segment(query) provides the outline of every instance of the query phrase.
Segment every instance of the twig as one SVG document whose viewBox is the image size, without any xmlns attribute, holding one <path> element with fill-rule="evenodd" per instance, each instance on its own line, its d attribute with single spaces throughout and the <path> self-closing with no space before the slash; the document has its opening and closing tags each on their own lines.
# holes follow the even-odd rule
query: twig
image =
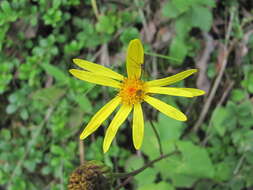
<svg viewBox="0 0 253 190">
<path fill-rule="evenodd" d="M 150 119 L 149 121 L 154 132 L 158 142 L 160 155 L 163 155 L 162 145 L 161 144 L 161 140 L 157 130 L 156 129 L 152 121 Z"/>
<path fill-rule="evenodd" d="M 79 138 L 79 153 L 80 161 L 80 165 L 83 165 L 85 161 L 84 156 L 84 145 L 83 140 L 80 140 Z"/>
<path fill-rule="evenodd" d="M 138 9 L 138 13 L 141 19 L 143 26 L 145 35 L 147 35 L 149 31 L 148 32 L 147 22 L 144 14 L 142 9 L 138 7 L 138 3 L 139 5 L 139 0 L 134 0 L 135 5 L 139 8 Z"/>
<path fill-rule="evenodd" d="M 235 83 L 233 80 L 231 83 L 230 81 L 230 83 L 223 94 L 220 100 L 217 105 L 218 106 L 222 105 L 224 101 L 233 87 Z"/>
<path fill-rule="evenodd" d="M 204 42 L 205 40 L 205 46 L 201 56 L 199 58 L 196 62 L 198 63 L 196 65 L 199 70 L 197 80 L 197 87 L 201 89 L 206 91 L 206 93 L 208 93 L 210 89 L 210 82 L 206 74 L 207 69 L 208 61 L 210 58 L 210 56 L 214 49 L 214 41 L 212 37 L 206 32 L 203 32 Z"/>
<path fill-rule="evenodd" d="M 129 182 L 132 178 L 134 176 L 145 170 L 147 168 L 151 166 L 155 163 L 159 161 L 175 154 L 179 153 L 178 151 L 174 151 L 174 152 L 163 155 L 162 155 L 159 157 L 147 163 L 147 164 L 140 168 L 129 173 L 119 173 L 113 174 L 113 177 L 120 178 L 127 178 L 121 185 L 116 188 L 116 190 L 118 190 Z"/>
<path fill-rule="evenodd" d="M 220 83 L 226 67 L 227 63 L 227 59 L 229 54 L 231 50 L 231 48 L 228 49 L 227 44 L 228 46 L 228 40 L 229 40 L 232 28 L 232 23 L 234 19 L 234 11 L 231 11 L 230 19 L 227 34 L 226 32 L 225 44 L 223 52 L 224 52 L 224 56 L 221 64 L 221 68 L 219 73 L 215 81 L 212 89 L 203 108 L 199 117 L 192 130 L 192 131 L 196 133 L 199 129 L 203 122 L 209 109 L 216 92 Z M 233 43 L 232 45 L 229 47 L 232 47 Z"/>
<path fill-rule="evenodd" d="M 131 176 L 127 177 L 118 187 L 117 186 L 115 190 L 119 190 L 127 184 L 132 180 L 133 176 Z"/>
<path fill-rule="evenodd" d="M 99 13 L 97 5 L 96 0 L 91 0 L 92 9 L 93 9 L 95 15 L 97 20 L 99 20 Z"/>
<path fill-rule="evenodd" d="M 37 128 L 35 132 L 33 134 L 32 139 L 28 142 L 26 146 L 26 150 L 25 152 L 18 162 L 11 175 L 7 186 L 7 188 L 8 190 L 11 185 L 12 181 L 14 177 L 17 173 L 18 169 L 19 171 L 22 165 L 25 160 L 26 156 L 28 155 L 32 148 L 35 144 L 37 140 L 37 138 L 41 133 L 41 131 L 43 127 L 49 119 L 54 108 L 55 107 L 50 107 L 47 111 L 43 121 Z"/>
<path fill-rule="evenodd" d="M 60 169 L 61 170 L 60 174 L 61 172 L 60 177 L 60 190 L 64 190 L 64 169 L 63 164 L 64 166 L 63 160 L 61 160 Z"/>
<path fill-rule="evenodd" d="M 157 78 L 158 71 L 157 70 L 157 59 L 154 55 L 152 58 L 152 76 L 153 78 Z"/>
<path fill-rule="evenodd" d="M 236 175 L 239 171 L 241 167 L 241 165 L 242 165 L 245 158 L 246 157 L 244 153 L 239 160 L 233 172 L 234 175 Z"/>
</svg>

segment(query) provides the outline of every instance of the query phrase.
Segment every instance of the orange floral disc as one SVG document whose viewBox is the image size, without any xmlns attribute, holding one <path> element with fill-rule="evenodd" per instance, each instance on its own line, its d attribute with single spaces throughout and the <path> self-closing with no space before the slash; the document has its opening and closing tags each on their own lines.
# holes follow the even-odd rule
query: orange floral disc
<svg viewBox="0 0 253 190">
<path fill-rule="evenodd" d="M 131 105 L 142 102 L 145 96 L 146 92 L 144 82 L 138 79 L 129 78 L 125 78 L 122 83 L 119 94 L 118 94 L 122 99 L 122 104 L 126 104 Z"/>
</svg>

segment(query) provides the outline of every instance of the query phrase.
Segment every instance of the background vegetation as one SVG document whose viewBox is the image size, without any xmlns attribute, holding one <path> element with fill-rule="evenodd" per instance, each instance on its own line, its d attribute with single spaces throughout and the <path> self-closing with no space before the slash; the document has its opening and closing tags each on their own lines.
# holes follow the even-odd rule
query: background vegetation
<svg viewBox="0 0 253 190">
<path fill-rule="evenodd" d="M 193 189 L 200 190 L 214 189 L 219 190 L 231 189 L 236 190 L 253 188 L 253 102 L 252 98 L 253 88 L 253 67 L 252 63 L 253 53 L 253 2 L 249 0 L 161 0 L 137 0 L 133 1 L 101 0 L 94 1 L 86 0 L 1 0 L 0 5 L 0 154 L 0 189 L 11 190 L 66 189 L 69 175 L 84 160 L 100 160 L 112 168 L 116 172 L 128 172 L 138 168 L 148 161 L 158 157 L 159 151 L 157 140 L 148 120 L 145 125 L 144 143 L 140 152 L 134 150 L 131 138 L 131 119 L 122 126 L 113 145 L 107 154 L 102 154 L 102 143 L 105 127 L 100 129 L 84 142 L 79 142 L 79 134 L 94 113 L 117 92 L 107 88 L 103 88 L 75 79 L 68 73 L 68 69 L 74 67 L 72 59 L 77 57 L 96 62 L 125 74 L 125 53 L 128 42 L 134 38 L 141 38 L 145 46 L 145 51 L 178 58 L 180 62 L 149 55 L 145 55 L 144 77 L 149 79 L 165 77 L 190 68 L 199 68 L 199 74 L 179 84 L 177 86 L 199 87 L 207 92 L 206 96 L 193 99 L 169 97 L 163 100 L 178 107 L 188 115 L 189 120 L 185 123 L 175 121 L 147 107 L 146 118 L 151 118 L 159 133 L 164 153 L 172 152 L 176 146 L 181 154 L 170 157 L 159 162 L 135 176 L 133 180 L 122 189 L 153 190 Z M 122 181 L 118 181 L 114 184 L 116 188 Z M 108 125 L 108 120 L 103 126 Z"/>
</svg>

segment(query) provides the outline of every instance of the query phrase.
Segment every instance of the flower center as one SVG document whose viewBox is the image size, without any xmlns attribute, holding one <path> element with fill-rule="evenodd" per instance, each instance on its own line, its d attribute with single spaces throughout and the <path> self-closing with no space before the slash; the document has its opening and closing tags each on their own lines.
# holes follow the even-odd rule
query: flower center
<svg viewBox="0 0 253 190">
<path fill-rule="evenodd" d="M 144 82 L 138 79 L 126 78 L 125 78 L 122 83 L 122 85 L 120 91 L 118 95 L 122 98 L 122 103 L 125 104 L 130 104 L 128 105 L 139 103 L 143 101 L 145 94 L 145 87 Z"/>
</svg>

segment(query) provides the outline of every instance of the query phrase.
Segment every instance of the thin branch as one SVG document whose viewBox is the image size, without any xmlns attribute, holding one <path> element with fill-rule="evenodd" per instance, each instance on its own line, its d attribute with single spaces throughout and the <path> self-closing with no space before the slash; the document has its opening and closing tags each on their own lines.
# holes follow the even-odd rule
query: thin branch
<svg viewBox="0 0 253 190">
<path fill-rule="evenodd" d="M 235 83 L 233 80 L 232 82 L 230 82 L 228 86 L 222 96 L 220 100 L 217 105 L 218 106 L 222 105 L 229 93 L 232 89 Z"/>
<path fill-rule="evenodd" d="M 145 34 L 145 35 L 148 34 L 149 30 L 148 32 L 147 22 L 144 14 L 142 9 L 137 6 L 139 5 L 139 0 L 134 0 L 135 5 L 139 8 L 138 9 L 139 18 L 140 17 L 142 22 Z"/>
<path fill-rule="evenodd" d="M 92 9 L 93 9 L 95 15 L 97 20 L 99 20 L 99 13 L 97 5 L 96 0 L 91 0 Z"/>
<path fill-rule="evenodd" d="M 115 190 L 119 190 L 126 185 L 132 180 L 133 176 L 130 176 L 128 177 L 124 180 L 122 184 L 121 183 L 118 187 L 117 186 Z"/>
<path fill-rule="evenodd" d="M 241 167 L 246 156 L 245 157 L 245 153 L 244 153 L 239 160 L 233 172 L 234 175 L 236 175 L 239 171 Z"/>
<path fill-rule="evenodd" d="M 152 121 L 150 119 L 149 121 L 154 132 L 158 142 L 160 155 L 163 155 L 162 145 L 161 144 L 161 140 L 157 130 L 156 129 Z"/>
<path fill-rule="evenodd" d="M 222 61 L 221 64 L 221 68 L 219 73 L 214 83 L 213 87 L 203 108 L 199 117 L 199 118 L 193 128 L 192 131 L 196 133 L 199 129 L 203 122 L 209 109 L 216 92 L 220 83 L 226 67 L 227 63 L 227 59 L 230 52 L 232 48 L 229 48 L 227 47 L 228 41 L 230 37 L 232 28 L 232 24 L 234 19 L 234 11 L 232 10 L 231 12 L 229 24 L 227 33 L 226 34 L 225 43 L 223 51 L 224 56 Z M 232 43 L 230 47 L 231 47 L 235 44 Z"/>
<path fill-rule="evenodd" d="M 179 153 L 178 151 L 174 151 L 174 152 L 162 155 L 159 157 L 149 162 L 142 167 L 138 169 L 128 173 L 115 173 L 114 172 L 113 177 L 118 178 L 127 178 L 131 176 L 133 177 L 134 176 L 140 173 L 146 169 L 147 168 L 151 166 L 155 163 L 159 161 L 175 154 Z"/>
<path fill-rule="evenodd" d="M 29 140 L 26 146 L 26 150 L 22 157 L 20 159 L 17 163 L 16 166 L 13 171 L 8 182 L 7 189 L 10 187 L 13 179 L 17 173 L 17 172 L 22 166 L 25 159 L 30 152 L 34 145 L 36 144 L 37 138 L 40 135 L 44 125 L 45 125 L 51 116 L 52 112 L 54 108 L 55 107 L 49 107 L 45 115 L 44 119 L 41 124 L 37 127 L 35 131 L 32 135 L 30 142 Z"/>
</svg>

